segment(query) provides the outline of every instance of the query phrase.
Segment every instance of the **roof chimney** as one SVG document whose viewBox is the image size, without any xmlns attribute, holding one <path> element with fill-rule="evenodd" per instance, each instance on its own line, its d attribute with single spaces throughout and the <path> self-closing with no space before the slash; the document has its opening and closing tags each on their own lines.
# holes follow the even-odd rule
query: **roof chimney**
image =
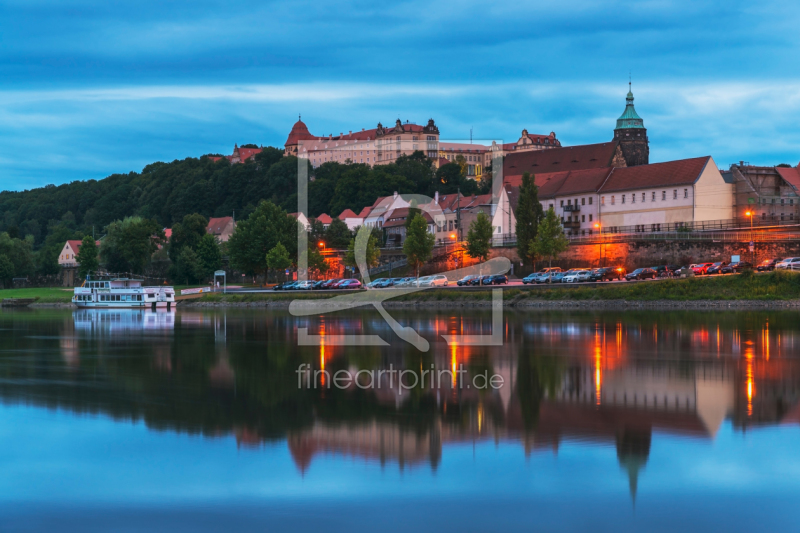
<svg viewBox="0 0 800 533">
<path fill-rule="evenodd" d="M 437 190 L 435 193 L 434 203 L 438 205 L 439 203 L 439 193 Z"/>
<path fill-rule="evenodd" d="M 352 130 L 349 130 L 349 134 L 352 135 Z"/>
<path fill-rule="evenodd" d="M 398 192 L 396 191 L 394 191 L 393 196 L 394 199 L 396 199 L 398 195 Z"/>
</svg>

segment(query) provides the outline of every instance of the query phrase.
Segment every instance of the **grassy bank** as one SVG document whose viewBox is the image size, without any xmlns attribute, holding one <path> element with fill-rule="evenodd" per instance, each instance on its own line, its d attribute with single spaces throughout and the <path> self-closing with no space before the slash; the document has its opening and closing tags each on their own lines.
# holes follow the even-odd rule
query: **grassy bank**
<svg viewBox="0 0 800 533">
<path fill-rule="evenodd" d="M 776 301 L 800 299 L 800 273 L 782 272 L 763 274 L 745 274 L 733 276 L 703 277 L 635 283 L 602 283 L 578 286 L 544 286 L 517 288 L 504 288 L 504 299 L 506 303 L 530 301 L 567 301 L 618 300 L 641 301 L 694 301 L 699 300 L 720 301 L 741 300 L 764 301 Z M 448 288 L 444 289 L 430 289 L 393 298 L 388 301 L 407 302 L 454 302 L 487 301 L 491 299 L 491 290 L 487 288 L 473 289 Z M 191 303 L 229 303 L 288 302 L 295 299 L 325 298 L 332 297 L 336 293 L 276 293 L 236 294 L 224 295 L 220 293 L 206 294 Z"/>
<path fill-rule="evenodd" d="M 0 300 L 8 298 L 38 298 L 37 303 L 68 303 L 72 300 L 73 291 L 71 288 L 67 289 L 61 288 L 25 288 L 23 289 L 8 289 L 0 290 Z"/>
</svg>

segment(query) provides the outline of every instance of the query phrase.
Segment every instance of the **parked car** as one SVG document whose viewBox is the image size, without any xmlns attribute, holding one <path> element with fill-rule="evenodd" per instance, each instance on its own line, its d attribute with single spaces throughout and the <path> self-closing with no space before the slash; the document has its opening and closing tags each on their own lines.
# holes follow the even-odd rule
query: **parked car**
<svg viewBox="0 0 800 533">
<path fill-rule="evenodd" d="M 273 288 L 273 290 L 287 290 L 292 286 L 293 286 L 295 282 L 293 281 L 287 281 L 287 282 L 276 284 Z"/>
<path fill-rule="evenodd" d="M 549 272 L 548 275 L 549 276 L 548 281 L 550 283 L 562 283 L 563 279 L 566 274 L 566 272 L 557 272 L 550 274 Z"/>
<path fill-rule="evenodd" d="M 777 263 L 775 267 L 776 270 L 785 270 L 783 269 L 793 270 L 800 269 L 800 257 L 789 257 L 791 258 L 786 258 Z"/>
<path fill-rule="evenodd" d="M 312 288 L 313 290 L 317 290 L 321 289 L 323 284 L 326 283 L 327 280 L 320 280 L 315 282 L 314 283 Z"/>
<path fill-rule="evenodd" d="M 564 283 L 573 283 L 578 281 L 578 276 L 581 270 L 577 269 L 571 269 L 564 274 L 561 281 Z"/>
<path fill-rule="evenodd" d="M 327 289 L 334 288 L 332 287 L 343 280 L 340 278 L 335 278 L 328 280 L 319 287 L 322 289 Z"/>
<path fill-rule="evenodd" d="M 604 267 L 593 270 L 588 278 L 588 281 L 604 281 L 621 280 L 625 277 L 625 272 L 623 268 L 605 267 Z"/>
<path fill-rule="evenodd" d="M 339 283 L 336 287 L 338 289 L 359 289 L 363 287 L 360 281 L 355 279 L 346 279 Z"/>
<path fill-rule="evenodd" d="M 426 276 L 419 279 L 419 287 L 429 287 L 446 286 L 448 285 L 448 281 L 446 276 L 442 274 Z"/>
<path fill-rule="evenodd" d="M 590 269 L 583 269 L 578 272 L 577 279 L 578 282 L 585 282 L 589 281 L 593 271 Z"/>
<path fill-rule="evenodd" d="M 305 280 L 303 281 L 299 281 L 294 285 L 293 289 L 298 290 L 310 290 L 312 289 L 315 282 L 310 280 Z"/>
<path fill-rule="evenodd" d="M 465 276 L 455 283 L 459 286 L 467 286 L 471 284 L 471 281 L 478 277 L 477 275 L 469 275 Z"/>
<path fill-rule="evenodd" d="M 536 278 L 538 277 L 540 273 L 536 272 L 538 273 L 534 273 L 530 274 L 522 279 L 522 283 L 525 284 L 531 283 L 531 284 L 535 283 Z"/>
<path fill-rule="evenodd" d="M 398 280 L 394 285 L 396 287 L 405 287 L 414 286 L 416 283 L 416 278 L 412 277 L 405 277 L 403 278 L 399 278 L 399 282 Z"/>
<path fill-rule="evenodd" d="M 740 261 L 731 263 L 721 268 L 721 273 L 725 274 L 728 273 L 734 273 L 739 272 L 743 270 L 752 270 L 754 266 L 750 263 L 745 261 Z"/>
<path fill-rule="evenodd" d="M 539 271 L 523 278 L 523 284 L 530 283 L 544 283 L 550 277 L 549 274 L 557 273 L 562 271 L 561 267 L 546 267 Z"/>
<path fill-rule="evenodd" d="M 479 284 L 482 285 L 490 285 L 492 284 L 493 276 L 491 275 L 485 275 L 480 278 L 480 280 Z"/>
<path fill-rule="evenodd" d="M 708 268 L 712 266 L 714 264 L 712 263 L 702 263 L 698 264 L 695 264 L 691 267 L 695 275 L 702 275 L 707 274 Z"/>
<path fill-rule="evenodd" d="M 507 276 L 502 274 L 498 274 L 498 275 L 491 276 L 491 284 L 493 285 L 508 284 L 508 278 Z"/>
<path fill-rule="evenodd" d="M 714 263 L 707 269 L 706 273 L 710 275 L 713 274 L 719 274 L 723 273 L 721 271 L 722 267 L 727 266 L 729 262 L 721 261 L 723 262 L 718 262 Z"/>
<path fill-rule="evenodd" d="M 639 268 L 630 273 L 626 275 L 626 280 L 635 280 L 654 279 L 657 277 L 656 273 L 653 269 L 649 268 Z"/>
<path fill-rule="evenodd" d="M 770 271 L 775 270 L 778 260 L 774 259 L 766 259 L 760 263 L 757 267 L 757 272 Z"/>
</svg>

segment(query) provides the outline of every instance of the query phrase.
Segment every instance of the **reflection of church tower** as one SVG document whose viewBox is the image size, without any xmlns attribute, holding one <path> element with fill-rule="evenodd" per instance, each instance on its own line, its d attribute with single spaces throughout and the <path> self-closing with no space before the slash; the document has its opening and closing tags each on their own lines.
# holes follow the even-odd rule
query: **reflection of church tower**
<svg viewBox="0 0 800 533">
<path fill-rule="evenodd" d="M 626 97 L 626 109 L 617 121 L 614 136 L 614 140 L 619 142 L 625 161 L 627 166 L 645 165 L 649 163 L 649 141 L 647 137 L 647 131 L 643 124 L 643 120 L 638 115 L 634 107 L 634 98 L 629 84 L 629 91 Z"/>
<path fill-rule="evenodd" d="M 626 429 L 622 433 L 617 435 L 617 440 L 616 442 L 618 459 L 622 468 L 627 471 L 629 478 L 629 484 L 632 501 L 635 502 L 638 485 L 638 478 L 639 472 L 645 465 L 648 460 L 651 442 L 651 431 L 638 431 Z"/>
</svg>

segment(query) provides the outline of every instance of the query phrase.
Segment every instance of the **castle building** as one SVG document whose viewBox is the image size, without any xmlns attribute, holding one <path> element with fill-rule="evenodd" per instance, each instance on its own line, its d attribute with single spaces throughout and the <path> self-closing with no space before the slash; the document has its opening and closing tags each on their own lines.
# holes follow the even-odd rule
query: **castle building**
<svg viewBox="0 0 800 533">
<path fill-rule="evenodd" d="M 398 119 L 393 127 L 385 127 L 379 122 L 376 128 L 353 132 L 352 130 L 345 134 L 322 136 L 312 135 L 301 119 L 294 124 L 285 144 L 285 155 L 308 159 L 314 168 L 326 162 L 351 163 L 366 164 L 370 166 L 393 163 L 401 156 L 409 156 L 420 150 L 429 158 L 438 160 L 439 142 L 439 131 L 432 118 L 425 126 L 407 122 L 403 123 Z"/>
<path fill-rule="evenodd" d="M 649 141 L 647 137 L 647 131 L 643 124 L 643 120 L 637 113 L 634 107 L 634 97 L 629 84 L 629 91 L 626 96 L 626 109 L 617 121 L 614 133 L 614 139 L 619 143 L 627 166 L 632 166 L 645 165 L 649 163 Z"/>
</svg>

